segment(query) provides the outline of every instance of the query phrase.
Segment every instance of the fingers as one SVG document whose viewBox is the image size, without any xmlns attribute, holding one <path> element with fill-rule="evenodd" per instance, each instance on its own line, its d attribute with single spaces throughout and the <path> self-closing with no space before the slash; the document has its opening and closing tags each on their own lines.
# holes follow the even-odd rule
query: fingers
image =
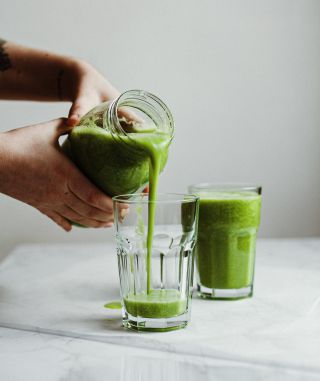
<svg viewBox="0 0 320 381">
<path fill-rule="evenodd" d="M 123 117 L 129 121 L 133 121 L 135 122 L 142 123 L 145 121 L 135 113 L 132 109 L 133 108 L 125 107 L 120 107 L 118 110 L 118 115 L 120 118 Z"/>
<path fill-rule="evenodd" d="M 122 223 L 123 222 L 125 217 L 129 214 L 130 210 L 128 205 L 128 208 L 126 209 L 123 208 L 119 210 L 119 217 L 118 217 L 120 222 Z"/>
<path fill-rule="evenodd" d="M 49 209 L 44 208 L 40 209 L 39 208 L 40 212 L 44 214 L 65 230 L 67 232 L 72 231 L 72 225 L 70 221 L 78 223 L 84 226 L 96 228 L 105 227 L 109 227 L 113 226 L 113 217 L 112 215 L 108 222 L 103 222 L 81 216 L 81 215 L 67 206 L 63 205 L 56 211 Z"/>
<path fill-rule="evenodd" d="M 53 120 L 36 124 L 28 127 L 28 128 L 39 129 L 43 132 L 47 133 L 50 137 L 49 139 L 54 140 L 55 140 L 60 136 L 69 132 L 72 128 L 67 123 L 67 118 L 59 118 Z"/>
<path fill-rule="evenodd" d="M 67 205 L 81 216 L 90 219 L 96 220 L 96 221 L 108 223 L 109 222 L 113 222 L 113 212 L 106 212 L 93 206 L 87 204 L 80 199 L 70 191 L 69 195 L 67 195 Z"/>
<path fill-rule="evenodd" d="M 112 199 L 101 191 L 93 184 L 83 175 L 79 172 L 76 176 L 69 180 L 68 184 L 68 188 L 74 195 L 85 203 L 91 206 L 111 214 L 113 213 Z"/>
<path fill-rule="evenodd" d="M 72 105 L 69 112 L 68 120 L 67 124 L 72 127 L 73 126 L 77 125 L 82 117 L 83 116 L 95 106 L 99 103 L 98 101 L 94 101 L 90 98 L 85 96 L 82 96 L 76 99 L 76 100 Z"/>
<path fill-rule="evenodd" d="M 78 213 L 66 205 L 62 205 L 64 206 L 59 207 L 58 213 L 60 214 L 67 219 L 85 226 L 90 227 L 96 228 L 105 227 L 109 227 L 113 225 L 113 217 L 112 215 L 108 222 L 103 222 L 93 219 L 82 216 Z"/>
<path fill-rule="evenodd" d="M 55 131 L 55 137 L 59 137 L 70 132 L 72 129 L 72 127 L 68 125 L 67 120 L 67 118 L 61 118 L 51 121 L 54 123 Z"/>
<path fill-rule="evenodd" d="M 73 128 L 67 124 L 67 119 L 65 118 L 59 118 L 54 120 L 53 120 L 43 123 L 35 125 L 32 127 L 41 129 L 41 132 L 46 131 L 49 137 L 49 141 L 56 142 L 59 137 L 70 132 Z"/>
<path fill-rule="evenodd" d="M 71 223 L 65 218 L 56 212 L 52 210 L 46 209 L 39 209 L 40 212 L 44 214 L 52 220 L 59 226 L 65 230 L 67 232 L 71 231 L 72 227 Z"/>
<path fill-rule="evenodd" d="M 98 222 L 100 226 L 110 226 L 113 222 L 113 204 L 112 199 L 100 190 L 83 175 L 80 171 L 75 168 L 76 170 L 69 173 L 73 176 L 69 176 L 69 180 L 67 184 L 67 189 L 64 193 L 65 197 L 66 197 L 64 203 L 81 216 L 83 222 L 84 217 L 87 225 L 96 227 Z M 121 205 L 121 209 L 127 209 L 130 205 L 125 204 Z M 94 220 L 93 225 L 92 224 L 92 220 Z"/>
</svg>

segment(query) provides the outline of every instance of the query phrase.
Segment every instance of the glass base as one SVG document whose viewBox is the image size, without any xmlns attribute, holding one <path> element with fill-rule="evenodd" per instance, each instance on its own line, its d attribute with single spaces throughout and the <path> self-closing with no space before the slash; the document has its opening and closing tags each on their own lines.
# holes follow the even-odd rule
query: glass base
<svg viewBox="0 0 320 381">
<path fill-rule="evenodd" d="M 248 286 L 243 288 L 235 289 L 220 289 L 208 288 L 198 284 L 197 287 L 198 295 L 203 298 L 205 299 L 224 300 L 236 300 L 240 299 L 249 298 L 253 296 L 253 285 Z"/>
<path fill-rule="evenodd" d="M 186 312 L 185 314 L 178 316 L 170 318 L 153 319 L 151 318 L 135 317 L 129 314 L 126 314 L 126 317 L 123 318 L 123 326 L 128 329 L 136 331 L 162 332 L 164 332 L 181 329 L 186 327 L 188 323 L 188 315 Z"/>
</svg>

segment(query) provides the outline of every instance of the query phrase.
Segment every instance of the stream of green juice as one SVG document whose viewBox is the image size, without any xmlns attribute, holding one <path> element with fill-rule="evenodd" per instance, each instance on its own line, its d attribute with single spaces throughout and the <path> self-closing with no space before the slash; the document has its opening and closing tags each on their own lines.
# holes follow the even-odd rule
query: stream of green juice
<svg viewBox="0 0 320 381">
<path fill-rule="evenodd" d="M 172 138 L 170 134 L 156 131 L 152 132 L 142 129 L 138 132 L 120 136 L 114 135 L 103 129 L 93 124 L 84 124 L 73 129 L 69 136 L 69 140 L 70 148 L 66 144 L 64 148 L 87 176 L 101 189 L 111 196 L 129 193 L 133 193 L 149 181 L 149 197 L 147 245 L 147 293 L 149 294 L 151 290 L 151 265 L 152 247 L 155 215 L 158 178 L 166 163 L 168 155 L 168 149 Z"/>
<path fill-rule="evenodd" d="M 161 294 L 162 303 L 153 304 L 156 295 L 152 289 L 152 282 L 151 263 L 158 182 L 159 175 L 166 163 L 168 155 L 168 149 L 172 138 L 170 134 L 158 131 L 142 130 L 124 135 L 115 135 L 95 125 L 84 120 L 83 124 L 73 129 L 69 136 L 68 141 L 63 148 L 72 158 L 84 173 L 101 189 L 108 195 L 113 196 L 122 194 L 133 193 L 140 189 L 149 181 L 148 227 L 146 244 L 147 254 L 146 268 L 147 276 L 147 294 L 150 300 L 143 295 L 136 295 L 129 300 L 130 308 L 136 311 L 140 304 L 145 307 L 149 300 L 149 315 L 154 304 L 154 318 L 159 314 L 159 308 L 164 305 L 165 293 Z M 179 295 L 175 293 L 177 302 L 176 306 L 180 312 Z M 171 309 L 174 308 L 173 294 L 170 294 L 170 301 Z M 137 303 L 136 309 L 132 308 Z M 141 303 L 138 301 L 141 296 Z"/>
<path fill-rule="evenodd" d="M 150 294 L 151 290 L 151 266 L 152 248 L 154 229 L 155 216 L 157 192 L 158 184 L 158 180 L 161 168 L 161 163 L 163 159 L 163 156 L 167 156 L 168 149 L 171 139 L 169 135 L 165 134 L 160 134 L 157 137 L 155 133 L 152 138 L 144 140 L 142 144 L 142 148 L 145 149 L 149 156 L 149 194 L 148 217 L 147 247 L 147 294 Z"/>
</svg>

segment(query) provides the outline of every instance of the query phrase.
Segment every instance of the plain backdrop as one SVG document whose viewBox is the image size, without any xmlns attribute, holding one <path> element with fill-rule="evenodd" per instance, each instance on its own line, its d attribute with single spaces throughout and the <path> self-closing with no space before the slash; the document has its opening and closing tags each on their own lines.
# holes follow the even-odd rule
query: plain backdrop
<svg viewBox="0 0 320 381">
<path fill-rule="evenodd" d="M 0 37 L 23 44 L 82 58 L 92 63 L 120 90 L 139 88 L 153 92 L 162 98 L 172 110 L 176 125 L 176 135 L 171 148 L 170 159 L 160 181 L 160 191 L 185 192 L 189 184 L 202 181 L 223 182 L 250 182 L 263 184 L 262 222 L 260 237 L 299 237 L 320 235 L 320 31 L 320 0 L 236 0 L 162 1 L 140 0 L 130 1 L 32 0 L 26 1 L 0 0 Z M 113 230 L 76 229 L 70 234 L 65 233 L 34 209 L 6 196 L 0 196 L 0 253 L 3 255 L 16 244 L 27 242 L 89 242 L 106 240 L 113 236 Z M 69 104 L 18 102 L 6 102 L 0 101 L 0 130 L 2 131 L 67 115 Z"/>
</svg>

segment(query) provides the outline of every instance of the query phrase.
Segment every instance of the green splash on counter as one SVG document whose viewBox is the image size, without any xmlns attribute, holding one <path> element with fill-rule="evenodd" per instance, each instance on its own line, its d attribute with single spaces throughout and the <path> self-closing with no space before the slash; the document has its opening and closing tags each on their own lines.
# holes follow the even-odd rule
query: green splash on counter
<svg viewBox="0 0 320 381">
<path fill-rule="evenodd" d="M 113 302 L 106 303 L 104 306 L 105 308 L 110 309 L 121 309 L 122 307 L 121 302 L 117 301 L 113 301 Z"/>
</svg>

